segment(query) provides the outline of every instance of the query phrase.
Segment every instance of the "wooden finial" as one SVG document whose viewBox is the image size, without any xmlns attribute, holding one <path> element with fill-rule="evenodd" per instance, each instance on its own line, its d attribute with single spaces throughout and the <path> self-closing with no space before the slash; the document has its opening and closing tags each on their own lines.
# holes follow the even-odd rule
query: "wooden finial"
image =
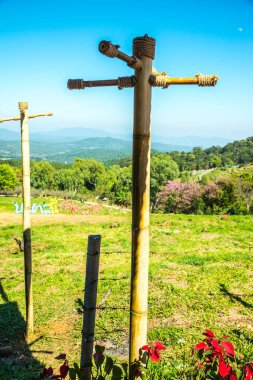
<svg viewBox="0 0 253 380">
<path fill-rule="evenodd" d="M 26 102 L 20 102 L 18 103 L 21 114 L 22 113 L 26 110 L 28 109 L 28 104 L 30 103 Z"/>
</svg>

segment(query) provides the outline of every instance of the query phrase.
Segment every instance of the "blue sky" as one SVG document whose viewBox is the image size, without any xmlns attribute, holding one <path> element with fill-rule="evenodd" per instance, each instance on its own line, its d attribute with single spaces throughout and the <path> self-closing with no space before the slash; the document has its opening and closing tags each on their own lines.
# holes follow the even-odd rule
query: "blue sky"
<svg viewBox="0 0 253 380">
<path fill-rule="evenodd" d="M 65 84 L 69 78 L 98 79 L 109 79 L 132 74 L 132 70 L 119 60 L 106 58 L 98 52 L 98 44 L 100 40 L 107 39 L 120 45 L 122 51 L 131 54 L 132 39 L 146 33 L 155 38 L 157 42 L 154 65 L 158 71 L 166 71 L 169 76 L 194 76 L 196 72 L 219 75 L 220 80 L 216 88 L 200 88 L 196 86 L 172 86 L 166 90 L 154 87 L 152 97 L 152 132 L 157 135 L 172 136 L 196 135 L 241 138 L 252 136 L 253 118 L 253 0 L 159 1 L 131 1 L 126 2 L 108 1 L 22 0 L 0 0 L 0 49 L 1 55 L 0 86 L 0 118 L 18 114 L 17 101 L 29 101 L 31 113 L 53 111 L 54 117 L 29 121 L 32 130 L 47 130 L 71 127 L 99 128 L 115 132 L 132 133 L 133 89 L 127 89 L 120 91 L 115 88 L 95 88 L 82 91 L 68 91 Z M 7 128 L 15 125 L 5 124 Z"/>
</svg>

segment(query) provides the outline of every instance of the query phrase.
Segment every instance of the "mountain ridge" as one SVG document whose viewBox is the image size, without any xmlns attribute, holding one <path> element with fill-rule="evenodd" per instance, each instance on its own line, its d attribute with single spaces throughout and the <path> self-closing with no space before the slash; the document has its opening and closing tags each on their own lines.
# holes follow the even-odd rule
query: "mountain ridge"
<svg viewBox="0 0 253 380">
<path fill-rule="evenodd" d="M 93 158 L 99 161 L 108 161 L 112 159 L 122 158 L 126 156 L 130 156 L 132 153 L 132 142 L 108 137 L 90 138 L 71 142 L 60 143 L 30 142 L 31 159 L 40 160 L 55 161 L 69 163 L 73 162 L 74 158 L 78 157 L 85 158 Z M 7 158 L 16 159 L 20 159 L 21 157 L 20 141 L 8 141 L 0 140 L 0 158 L 7 159 Z M 161 143 L 152 143 L 152 149 L 159 152 L 169 152 L 174 150 L 181 151 L 191 151 L 192 148 L 165 144 Z"/>
<path fill-rule="evenodd" d="M 132 135 L 130 134 L 113 133 L 100 129 L 77 127 L 72 128 L 64 128 L 56 130 L 44 132 L 30 132 L 30 141 L 37 142 L 56 142 L 54 143 L 74 142 L 89 138 L 109 137 L 126 141 L 132 141 Z M 220 137 L 215 137 L 187 136 L 176 137 L 170 136 L 160 136 L 152 133 L 152 142 L 185 147 L 187 146 L 192 148 L 198 146 L 206 148 L 216 145 L 223 146 L 229 142 L 234 141 L 231 139 Z M 9 141 L 20 141 L 20 133 L 6 128 L 0 128 L 0 140 Z"/>
</svg>

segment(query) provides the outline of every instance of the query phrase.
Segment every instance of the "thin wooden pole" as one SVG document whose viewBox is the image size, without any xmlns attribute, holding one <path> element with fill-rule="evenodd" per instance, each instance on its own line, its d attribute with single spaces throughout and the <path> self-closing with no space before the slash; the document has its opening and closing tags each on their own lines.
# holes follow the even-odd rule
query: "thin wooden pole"
<svg viewBox="0 0 253 380">
<path fill-rule="evenodd" d="M 147 320 L 148 298 L 148 277 L 149 255 L 149 217 L 150 195 L 150 125 L 151 103 L 151 86 L 149 82 L 149 78 L 152 73 L 152 58 L 149 56 L 154 56 L 155 40 L 145 36 L 142 38 L 137 38 L 133 40 L 134 53 L 137 57 L 142 55 L 142 70 L 134 72 L 137 80 L 134 90 L 134 120 L 133 143 L 133 160 L 132 183 L 132 261 L 131 288 L 130 321 L 130 340 L 129 361 L 131 365 L 139 356 L 139 349 L 146 343 L 147 337 Z M 150 43 L 154 53 L 146 57 L 145 48 L 150 49 Z"/>
<path fill-rule="evenodd" d="M 94 334 L 95 330 L 96 305 L 97 299 L 97 292 L 100 254 L 101 239 L 101 235 L 90 235 L 88 238 L 88 245 L 86 267 L 86 273 L 84 295 L 84 303 L 83 324 L 82 337 L 81 354 L 80 367 L 82 370 L 82 380 L 91 380 L 91 372 L 92 360 L 95 336 Z"/>
<path fill-rule="evenodd" d="M 23 229 L 24 251 L 24 259 L 25 281 L 26 312 L 26 333 L 28 340 L 33 331 L 33 304 L 32 281 L 32 262 L 31 239 L 30 212 L 30 155 L 29 138 L 28 115 L 28 102 L 19 102 L 20 115 L 21 125 L 21 139 L 22 161 L 22 173 L 23 179 L 22 183 L 23 191 Z"/>
</svg>

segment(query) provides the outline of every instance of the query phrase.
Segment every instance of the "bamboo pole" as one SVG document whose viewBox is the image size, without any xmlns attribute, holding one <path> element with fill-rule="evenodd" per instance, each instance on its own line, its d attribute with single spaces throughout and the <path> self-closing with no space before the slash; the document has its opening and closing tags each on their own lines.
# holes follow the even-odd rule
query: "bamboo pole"
<svg viewBox="0 0 253 380">
<path fill-rule="evenodd" d="M 130 316 L 130 343 L 129 358 L 130 366 L 139 356 L 139 349 L 146 343 L 147 337 L 147 319 L 148 297 L 148 277 L 149 255 L 149 217 L 150 195 L 150 125 L 151 103 L 151 86 L 149 82 L 149 78 L 152 73 L 152 58 L 142 54 L 142 71 L 135 70 L 135 75 L 137 79 L 137 83 L 134 89 L 134 119 L 133 142 L 133 158 L 132 181 L 132 254 L 131 291 Z M 145 38 L 143 38 L 143 48 L 145 48 Z M 135 44 L 136 39 L 132 42 Z"/>
<path fill-rule="evenodd" d="M 30 218 L 30 158 L 29 135 L 29 131 L 28 122 L 29 118 L 35 118 L 43 116 L 53 116 L 52 112 L 28 115 L 28 102 L 19 102 L 20 116 L 5 118 L 1 118 L 0 122 L 21 120 L 21 141 L 22 163 L 22 175 L 23 203 L 23 229 L 24 251 L 24 263 L 25 285 L 26 313 L 26 335 L 28 340 L 34 329 L 33 324 L 33 304 L 32 281 L 32 258 L 31 241 Z"/>
<path fill-rule="evenodd" d="M 23 229 L 24 251 L 24 260 L 25 282 L 26 311 L 26 335 L 28 339 L 33 332 L 33 305 L 32 282 L 32 259 L 31 242 L 30 209 L 30 157 L 29 138 L 28 115 L 28 102 L 19 102 L 20 115 L 21 127 L 21 139 L 22 161 L 22 173 L 23 179 L 22 183 L 23 191 Z"/>
<path fill-rule="evenodd" d="M 163 87 L 165 88 L 171 85 L 196 85 L 204 87 L 208 86 L 211 87 L 215 86 L 219 78 L 217 75 L 203 75 L 199 73 L 198 73 L 194 76 L 196 77 L 191 77 L 175 78 L 169 77 L 165 74 L 151 75 L 149 80 L 152 86 L 157 87 Z"/>
<path fill-rule="evenodd" d="M 94 334 L 95 330 L 96 305 L 97 299 L 97 292 L 100 254 L 101 236 L 99 235 L 90 235 L 88 238 L 88 245 L 86 267 L 85 287 L 84 292 L 84 301 L 83 324 L 82 336 L 81 353 L 80 367 L 82 370 L 82 376 L 81 380 L 91 380 L 91 372 L 92 360 L 95 336 Z"/>
</svg>

